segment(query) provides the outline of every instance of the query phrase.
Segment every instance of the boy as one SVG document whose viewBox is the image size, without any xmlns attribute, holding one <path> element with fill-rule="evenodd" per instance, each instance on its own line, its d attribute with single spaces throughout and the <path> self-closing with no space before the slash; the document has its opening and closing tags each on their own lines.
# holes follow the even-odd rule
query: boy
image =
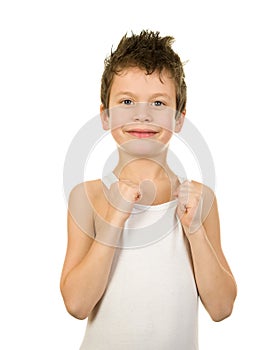
<svg viewBox="0 0 279 350">
<path fill-rule="evenodd" d="M 116 49 L 106 61 L 101 86 L 101 117 L 103 128 L 110 131 L 117 144 L 119 158 L 117 166 L 102 180 L 88 181 L 77 185 L 70 194 L 68 213 L 68 245 L 61 278 L 61 290 L 68 313 L 79 319 L 88 318 L 87 329 L 80 349 L 120 350 L 155 349 L 198 349 L 197 328 L 198 296 L 214 321 L 220 321 L 231 314 L 236 294 L 236 284 L 221 248 L 218 212 L 216 199 L 211 189 L 197 182 L 180 179 L 167 164 L 168 145 L 173 133 L 181 131 L 186 113 L 186 88 L 182 63 L 171 47 L 173 37 L 160 37 L 159 32 L 143 31 L 138 35 L 124 36 Z"/>
</svg>

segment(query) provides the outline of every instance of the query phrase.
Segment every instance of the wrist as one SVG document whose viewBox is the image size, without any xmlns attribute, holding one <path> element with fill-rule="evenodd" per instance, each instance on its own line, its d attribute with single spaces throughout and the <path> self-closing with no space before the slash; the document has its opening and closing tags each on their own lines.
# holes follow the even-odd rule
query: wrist
<svg viewBox="0 0 279 350">
<path fill-rule="evenodd" d="M 104 216 L 101 220 L 97 220 L 95 228 L 96 228 L 96 233 L 95 240 L 103 244 L 117 247 L 122 234 L 125 222 L 119 220 L 113 219 L 108 216 Z"/>
<path fill-rule="evenodd" d="M 193 228 L 183 225 L 183 229 L 189 241 L 198 240 L 196 239 L 204 238 L 206 234 L 206 232 L 204 227 L 202 224 L 197 227 L 193 229 Z"/>
<path fill-rule="evenodd" d="M 123 213 L 118 211 L 113 211 L 115 212 L 108 211 L 104 218 L 105 222 L 113 227 L 119 228 L 123 228 L 127 219 L 128 219 L 127 215 L 123 215 Z"/>
<path fill-rule="evenodd" d="M 111 227 L 117 229 L 123 229 L 125 225 L 126 220 L 124 220 L 120 218 L 112 218 L 114 219 L 109 218 L 105 218 L 106 221 L 107 219 L 107 224 Z"/>
</svg>

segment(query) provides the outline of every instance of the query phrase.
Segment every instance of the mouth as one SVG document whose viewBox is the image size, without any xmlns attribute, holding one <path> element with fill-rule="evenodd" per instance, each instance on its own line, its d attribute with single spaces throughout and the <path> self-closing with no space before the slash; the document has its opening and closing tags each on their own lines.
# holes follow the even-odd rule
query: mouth
<svg viewBox="0 0 279 350">
<path fill-rule="evenodd" d="M 137 138 L 150 138 L 158 134 L 158 132 L 153 130 L 145 129 L 134 129 L 132 130 L 127 130 L 126 133 Z"/>
</svg>

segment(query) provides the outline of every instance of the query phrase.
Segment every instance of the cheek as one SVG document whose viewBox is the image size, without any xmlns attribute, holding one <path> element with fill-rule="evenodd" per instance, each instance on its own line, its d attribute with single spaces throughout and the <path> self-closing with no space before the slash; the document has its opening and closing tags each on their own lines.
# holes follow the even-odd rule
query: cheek
<svg viewBox="0 0 279 350">
<path fill-rule="evenodd" d="M 117 127 L 115 125 L 112 129 L 111 127 L 111 134 L 114 139 L 118 145 L 122 144 L 125 140 L 123 138 L 124 135 L 123 134 L 121 127 Z"/>
<path fill-rule="evenodd" d="M 161 137 L 159 139 L 163 144 L 167 144 L 170 140 L 173 134 L 173 132 L 169 130 L 163 129 L 165 130 L 161 133 Z"/>
<path fill-rule="evenodd" d="M 112 132 L 120 128 L 129 123 L 131 123 L 131 111 L 126 110 L 123 108 L 115 108 L 111 110 L 110 109 L 109 117 L 109 125 Z"/>
<path fill-rule="evenodd" d="M 170 140 L 175 130 L 175 120 L 174 116 L 167 116 L 166 118 L 162 117 L 159 121 L 159 117 L 156 121 L 155 124 L 159 125 L 161 127 L 162 131 L 160 139 L 161 142 L 166 143 Z"/>
<path fill-rule="evenodd" d="M 127 139 L 127 135 L 123 134 L 122 128 L 129 123 L 131 122 L 125 113 L 119 113 L 119 110 L 116 114 L 115 112 L 110 114 L 109 126 L 111 131 L 111 134 L 116 142 L 120 145 L 121 144 Z"/>
</svg>

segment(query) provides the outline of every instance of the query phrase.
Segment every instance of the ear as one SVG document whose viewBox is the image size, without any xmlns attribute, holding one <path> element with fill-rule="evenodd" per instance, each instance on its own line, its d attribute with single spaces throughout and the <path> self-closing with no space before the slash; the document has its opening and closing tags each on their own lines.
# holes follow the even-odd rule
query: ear
<svg viewBox="0 0 279 350">
<path fill-rule="evenodd" d="M 102 125 L 104 130 L 110 130 L 110 122 L 109 118 L 108 111 L 109 110 L 105 109 L 103 104 L 101 104 L 100 109 L 100 114 Z"/>
<path fill-rule="evenodd" d="M 184 123 L 186 112 L 186 110 L 185 110 L 181 112 L 178 112 L 176 117 L 175 124 L 175 130 L 173 130 L 177 133 L 180 132 Z"/>
</svg>

